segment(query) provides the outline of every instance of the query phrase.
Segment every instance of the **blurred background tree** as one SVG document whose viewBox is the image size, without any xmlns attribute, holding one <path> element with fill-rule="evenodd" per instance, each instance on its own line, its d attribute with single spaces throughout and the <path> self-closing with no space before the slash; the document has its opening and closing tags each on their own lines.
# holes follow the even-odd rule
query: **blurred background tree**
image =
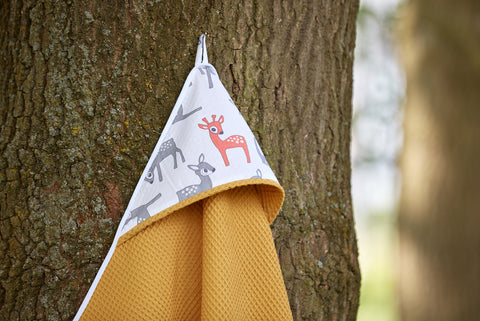
<svg viewBox="0 0 480 321">
<path fill-rule="evenodd" d="M 444 320 L 467 321 L 479 320 L 480 312 L 480 99 L 480 2 L 476 0 L 412 0 L 406 4 L 398 25 L 401 42 L 401 54 L 407 77 L 407 102 L 405 108 L 404 131 L 404 147 L 401 163 L 403 183 L 399 217 L 400 255 L 398 261 L 401 320 L 409 321 L 440 321 Z"/>
<path fill-rule="evenodd" d="M 401 128 L 401 113 L 405 87 L 402 69 L 397 56 L 393 29 L 399 0 L 362 0 L 357 23 L 357 42 L 355 54 L 354 81 L 354 108 L 352 140 L 352 183 L 355 214 L 359 245 L 359 257 L 362 273 L 362 285 L 358 321 L 398 321 L 396 307 L 394 262 L 395 254 L 395 217 L 399 191 L 399 173 L 397 159 L 402 145 Z"/>
<path fill-rule="evenodd" d="M 353 139 L 353 192 L 363 278 L 359 314 L 359 321 L 384 320 L 477 320 L 479 314 L 480 288 L 480 235 L 477 231 L 480 221 L 478 199 L 480 195 L 480 110 L 480 2 L 464 0 L 455 2 L 443 1 L 411 0 L 407 2 L 395 1 L 364 0 L 360 9 L 356 52 Z M 400 55 L 405 69 L 408 92 L 406 106 L 403 110 L 403 71 L 397 67 L 395 41 L 400 44 Z M 397 207 L 397 155 L 401 152 L 402 191 L 398 221 L 394 220 Z M 404 113 L 404 149 L 402 153 L 402 130 L 397 127 Z M 397 277 L 398 292 L 394 286 L 394 270 L 398 270 Z M 396 300 L 402 315 L 397 314 Z M 395 255 L 398 241 L 399 256 Z"/>
</svg>

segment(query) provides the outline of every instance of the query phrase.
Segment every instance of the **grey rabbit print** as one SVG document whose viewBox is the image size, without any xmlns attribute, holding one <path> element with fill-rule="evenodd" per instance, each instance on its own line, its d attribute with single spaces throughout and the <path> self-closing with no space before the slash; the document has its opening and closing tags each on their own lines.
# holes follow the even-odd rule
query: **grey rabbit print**
<svg viewBox="0 0 480 321">
<path fill-rule="evenodd" d="M 145 204 L 140 206 L 136 208 L 131 211 L 130 216 L 126 221 L 124 225 L 125 227 L 131 220 L 135 219 L 137 220 L 137 224 L 151 217 L 150 213 L 148 211 L 148 207 L 158 200 L 161 196 L 161 193 L 159 193 L 151 200 Z"/>
<path fill-rule="evenodd" d="M 174 169 L 178 168 L 177 161 L 177 153 L 179 153 L 183 162 L 186 162 L 182 151 L 176 145 L 172 137 L 168 140 L 161 144 L 159 151 L 147 173 L 145 180 L 151 184 L 154 182 L 154 171 L 156 167 L 158 175 L 158 180 L 161 181 L 163 180 L 160 164 L 163 160 L 169 156 L 173 156 L 174 164 Z"/>
<path fill-rule="evenodd" d="M 203 153 L 199 157 L 197 165 L 188 165 L 188 168 L 194 171 L 196 175 L 200 178 L 200 184 L 196 184 L 190 185 L 182 189 L 176 193 L 180 202 L 194 195 L 202 192 L 211 188 L 212 188 L 212 183 L 211 179 L 209 175 L 215 172 L 215 168 L 211 165 L 205 161 L 205 157 Z"/>
</svg>

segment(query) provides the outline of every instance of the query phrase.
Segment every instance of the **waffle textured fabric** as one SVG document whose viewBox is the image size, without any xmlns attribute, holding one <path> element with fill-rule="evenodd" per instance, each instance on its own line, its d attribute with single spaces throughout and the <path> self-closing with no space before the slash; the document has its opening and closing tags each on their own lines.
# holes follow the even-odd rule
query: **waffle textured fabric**
<svg viewBox="0 0 480 321">
<path fill-rule="evenodd" d="M 272 237 L 265 205 L 271 202 L 263 198 L 273 193 L 262 193 L 258 185 L 237 186 L 233 183 L 230 187 L 178 209 L 169 215 L 155 221 L 131 236 L 123 235 L 116 250 L 82 316 L 81 321 L 100 320 L 293 320 Z"/>
</svg>

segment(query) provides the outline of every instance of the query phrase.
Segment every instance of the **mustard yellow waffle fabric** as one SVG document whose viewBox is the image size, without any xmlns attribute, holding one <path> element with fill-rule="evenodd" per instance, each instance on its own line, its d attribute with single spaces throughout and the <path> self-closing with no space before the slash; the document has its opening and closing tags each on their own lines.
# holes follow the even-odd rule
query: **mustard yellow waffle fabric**
<svg viewBox="0 0 480 321">
<path fill-rule="evenodd" d="M 82 316 L 81 321 L 98 320 L 274 320 L 278 321 L 292 320 L 291 313 L 269 225 L 269 218 L 264 208 L 268 201 L 255 184 L 225 190 L 177 210 L 173 213 L 152 223 L 124 241 L 120 239 L 117 248 Z"/>
</svg>

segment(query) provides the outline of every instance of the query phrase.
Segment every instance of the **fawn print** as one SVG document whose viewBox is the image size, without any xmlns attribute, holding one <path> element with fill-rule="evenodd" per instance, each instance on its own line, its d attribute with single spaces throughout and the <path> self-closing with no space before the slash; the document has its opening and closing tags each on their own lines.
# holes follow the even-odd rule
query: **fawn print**
<svg viewBox="0 0 480 321">
<path fill-rule="evenodd" d="M 188 165 L 188 168 L 194 171 L 196 175 L 200 178 L 200 184 L 195 184 L 188 186 L 177 192 L 178 199 L 181 201 L 186 199 L 194 195 L 209 189 L 212 188 L 212 182 L 209 175 L 215 172 L 215 168 L 208 163 L 204 161 L 205 159 L 204 154 L 201 154 L 198 161 L 198 165 Z"/>
<path fill-rule="evenodd" d="M 209 130 L 209 134 L 212 141 L 215 146 L 220 152 L 226 166 L 230 165 L 226 152 L 227 148 L 228 149 L 239 147 L 243 148 L 247 159 L 247 162 L 250 163 L 250 157 L 247 144 L 245 138 L 240 135 L 233 135 L 223 140 L 218 136 L 223 134 L 223 130 L 221 125 L 224 121 L 223 115 L 216 121 L 216 115 L 212 115 L 212 122 L 208 122 L 207 118 L 201 119 L 207 124 L 197 124 L 200 128 L 205 130 Z"/>
<path fill-rule="evenodd" d="M 176 145 L 172 137 L 170 139 L 161 144 L 159 151 L 147 173 L 145 180 L 151 184 L 154 182 L 154 171 L 156 167 L 158 174 L 158 180 L 161 181 L 163 180 L 162 172 L 161 171 L 160 164 L 163 160 L 169 156 L 173 156 L 174 162 L 174 169 L 178 168 L 177 167 L 177 153 L 179 153 L 183 162 L 185 162 L 184 156 L 182 152 Z"/>
<path fill-rule="evenodd" d="M 147 219 L 151 217 L 150 213 L 148 211 L 148 207 L 158 200 L 161 196 L 160 192 L 151 200 L 145 204 L 140 206 L 136 208 L 131 211 L 130 216 L 127 220 L 124 225 L 124 227 L 132 220 L 136 219 L 137 223 L 138 224 Z"/>
<path fill-rule="evenodd" d="M 256 171 L 256 175 L 255 175 L 251 177 L 252 179 L 255 178 L 262 178 L 262 173 L 260 169 L 257 169 Z"/>
<path fill-rule="evenodd" d="M 201 106 L 187 113 L 184 113 L 183 109 L 183 105 L 180 105 L 180 106 L 174 119 L 172 123 L 173 124 L 174 124 L 185 119 L 196 112 L 200 111 L 202 108 Z"/>
<path fill-rule="evenodd" d="M 263 153 L 260 148 L 258 143 L 256 139 L 255 140 L 255 144 L 256 150 L 263 163 L 268 166 L 268 163 Z"/>
<path fill-rule="evenodd" d="M 197 67 L 202 75 L 206 75 L 208 80 L 209 87 L 210 89 L 214 87 L 212 79 L 212 75 L 216 75 L 215 71 L 214 70 L 211 66 L 206 65 L 206 66 Z M 202 70 L 203 69 L 205 70 Z"/>
</svg>

